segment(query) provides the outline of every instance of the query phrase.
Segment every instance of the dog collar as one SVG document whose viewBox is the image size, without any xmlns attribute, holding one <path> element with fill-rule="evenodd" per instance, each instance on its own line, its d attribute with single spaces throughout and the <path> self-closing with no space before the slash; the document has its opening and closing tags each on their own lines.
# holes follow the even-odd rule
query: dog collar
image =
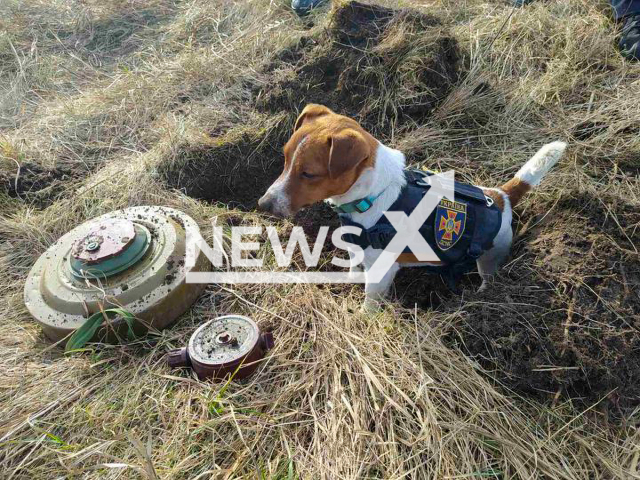
<svg viewBox="0 0 640 480">
<path fill-rule="evenodd" d="M 344 204 L 338 205 L 331 205 L 331 208 L 338 213 L 343 214 L 348 214 L 357 212 L 362 213 L 366 212 L 372 207 L 375 200 L 381 196 L 384 190 L 378 194 L 374 196 L 369 196 L 349 202 Z"/>
</svg>

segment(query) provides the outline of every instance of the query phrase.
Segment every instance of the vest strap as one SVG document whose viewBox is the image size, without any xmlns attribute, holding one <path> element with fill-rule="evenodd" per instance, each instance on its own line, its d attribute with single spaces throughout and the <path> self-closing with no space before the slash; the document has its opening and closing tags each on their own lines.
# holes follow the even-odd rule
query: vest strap
<svg viewBox="0 0 640 480">
<path fill-rule="evenodd" d="M 435 240 L 437 226 L 434 225 L 435 211 L 420 229 L 420 233 L 431 246 L 443 262 L 441 266 L 430 265 L 423 267 L 432 272 L 451 277 L 450 280 L 472 270 L 475 266 L 476 259 L 493 246 L 493 241 L 501 226 L 501 213 L 493 203 L 488 201 L 482 190 L 475 186 L 455 182 L 455 193 L 456 201 L 466 204 L 466 231 L 458 242 L 448 250 L 440 249 Z M 352 234 L 343 234 L 344 240 L 365 249 L 369 247 L 376 249 L 385 249 L 397 233 L 395 229 L 383 215 L 377 223 L 368 229 L 353 221 L 347 213 L 369 209 L 373 203 L 368 197 L 348 204 L 353 206 L 342 210 L 343 205 L 333 208 L 339 212 L 342 226 L 354 226 L 361 229 L 360 235 Z M 403 211 L 410 214 L 430 187 L 428 177 L 434 173 L 410 169 L 404 171 L 408 183 L 402 190 L 399 197 L 389 209 L 391 211 Z M 404 252 L 411 253 L 408 247 Z"/>
</svg>

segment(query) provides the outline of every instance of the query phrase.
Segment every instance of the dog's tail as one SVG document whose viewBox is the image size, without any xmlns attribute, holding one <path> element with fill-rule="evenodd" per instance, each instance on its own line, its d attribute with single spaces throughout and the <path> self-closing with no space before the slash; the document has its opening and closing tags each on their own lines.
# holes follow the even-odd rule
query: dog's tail
<svg viewBox="0 0 640 480">
<path fill-rule="evenodd" d="M 545 145 L 517 172 L 515 176 L 501 187 L 501 190 L 505 192 L 509 198 L 512 207 L 516 205 L 526 193 L 539 184 L 542 179 L 555 164 L 560 160 L 567 145 L 564 141 L 556 141 Z"/>
</svg>

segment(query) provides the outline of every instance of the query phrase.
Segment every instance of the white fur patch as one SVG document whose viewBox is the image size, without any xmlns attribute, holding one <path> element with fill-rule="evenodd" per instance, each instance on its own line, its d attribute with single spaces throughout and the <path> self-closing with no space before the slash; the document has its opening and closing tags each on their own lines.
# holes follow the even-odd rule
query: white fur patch
<svg viewBox="0 0 640 480">
<path fill-rule="evenodd" d="M 550 169 L 559 161 L 566 148 L 567 144 L 561 141 L 557 141 L 545 145 L 516 173 L 515 177 L 523 181 L 532 186 L 537 186 Z"/>
<path fill-rule="evenodd" d="M 267 191 L 264 197 L 272 199 L 273 203 L 273 213 L 285 216 L 290 215 L 291 207 L 290 197 L 285 193 L 286 179 L 275 182 Z"/>
<path fill-rule="evenodd" d="M 275 182 L 271 185 L 263 197 L 270 198 L 273 202 L 273 212 L 282 216 L 289 216 L 291 213 L 291 200 L 286 193 L 286 187 L 290 179 L 291 172 L 296 159 L 309 136 L 304 136 L 298 144 L 293 154 L 292 159 L 286 172 Z"/>
<path fill-rule="evenodd" d="M 367 228 L 373 226 L 383 214 L 397 199 L 403 186 L 407 183 L 404 175 L 405 157 L 401 152 L 379 143 L 374 166 L 363 171 L 360 176 L 346 193 L 327 199 L 329 203 L 340 205 L 368 196 L 375 196 L 381 194 L 370 209 L 363 213 L 355 213 L 350 215 L 353 220 Z"/>
<path fill-rule="evenodd" d="M 296 160 L 297 156 L 302 148 L 305 144 L 307 142 L 308 136 L 304 136 L 298 144 L 296 148 L 292 157 L 292 158 L 289 171 L 290 171 Z"/>
</svg>

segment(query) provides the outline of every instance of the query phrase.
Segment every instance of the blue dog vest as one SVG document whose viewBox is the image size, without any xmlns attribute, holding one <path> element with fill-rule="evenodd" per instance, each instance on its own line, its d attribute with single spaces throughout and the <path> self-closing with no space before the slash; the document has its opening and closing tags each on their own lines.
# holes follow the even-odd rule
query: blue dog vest
<svg viewBox="0 0 640 480">
<path fill-rule="evenodd" d="M 456 181 L 454 187 L 454 201 L 443 198 L 420 229 L 420 233 L 443 263 L 441 266 L 424 265 L 434 273 L 444 274 L 453 277 L 466 273 L 474 268 L 476 259 L 493 246 L 493 240 L 500 229 L 502 213 L 490 197 L 485 196 L 484 192 L 476 186 L 462 183 Z M 391 242 L 397 231 L 384 215 L 379 219 L 377 223 L 368 229 L 353 221 L 347 215 L 339 214 L 342 226 L 354 226 L 362 229 L 360 235 L 350 234 L 342 235 L 345 241 L 359 246 L 364 249 L 370 246 L 376 249 L 383 249 Z M 405 170 L 406 184 L 389 211 L 403 211 L 409 216 L 431 186 L 425 178 L 434 173 L 411 169 Z M 408 247 L 402 253 L 412 253 Z"/>
</svg>

